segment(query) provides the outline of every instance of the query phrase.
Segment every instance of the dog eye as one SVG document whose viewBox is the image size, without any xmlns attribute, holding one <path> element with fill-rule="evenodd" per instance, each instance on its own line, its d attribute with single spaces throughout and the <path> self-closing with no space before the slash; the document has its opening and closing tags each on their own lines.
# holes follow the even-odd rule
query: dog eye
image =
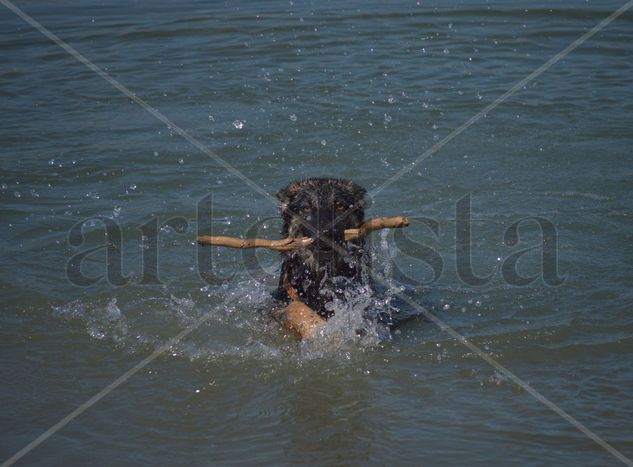
<svg viewBox="0 0 633 467">
<path fill-rule="evenodd" d="M 304 213 L 310 213 L 312 210 L 313 209 L 309 206 L 304 206 L 302 209 Z"/>
<path fill-rule="evenodd" d="M 336 207 L 336 211 L 340 213 L 345 211 L 345 209 L 346 209 L 344 205 L 340 204 L 339 203 Z"/>
</svg>

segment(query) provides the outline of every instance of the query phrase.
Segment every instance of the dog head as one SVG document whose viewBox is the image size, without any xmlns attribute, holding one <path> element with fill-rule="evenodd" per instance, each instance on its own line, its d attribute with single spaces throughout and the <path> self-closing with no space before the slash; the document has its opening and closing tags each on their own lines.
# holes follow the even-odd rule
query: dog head
<svg viewBox="0 0 633 467">
<path fill-rule="evenodd" d="M 327 256 L 340 247 L 345 248 L 344 229 L 358 228 L 364 219 L 364 210 L 367 203 L 365 189 L 349 180 L 326 178 L 314 178 L 292 183 L 278 193 L 283 224 L 282 235 L 286 237 L 309 237 L 314 239 L 313 251 L 320 255 Z"/>
</svg>

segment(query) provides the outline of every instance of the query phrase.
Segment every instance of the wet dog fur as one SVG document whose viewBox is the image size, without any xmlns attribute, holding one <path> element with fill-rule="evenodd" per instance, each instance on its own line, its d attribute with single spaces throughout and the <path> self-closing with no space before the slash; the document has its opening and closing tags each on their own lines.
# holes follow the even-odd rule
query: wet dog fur
<svg viewBox="0 0 633 467">
<path fill-rule="evenodd" d="M 275 295 L 277 299 L 287 302 L 290 300 L 287 291 L 288 284 L 294 288 L 302 301 L 322 318 L 327 319 L 333 315 L 334 311 L 326 305 L 336 297 L 342 296 L 344 290 L 351 285 L 362 285 L 368 281 L 369 256 L 364 239 L 346 241 L 344 237 L 344 229 L 358 228 L 364 219 L 364 211 L 367 204 L 366 189 L 349 180 L 330 178 L 312 178 L 292 183 L 277 193 L 280 204 L 280 212 L 283 220 L 282 237 L 309 237 L 314 239 L 313 246 L 282 254 L 283 258 L 280 281 Z"/>
</svg>

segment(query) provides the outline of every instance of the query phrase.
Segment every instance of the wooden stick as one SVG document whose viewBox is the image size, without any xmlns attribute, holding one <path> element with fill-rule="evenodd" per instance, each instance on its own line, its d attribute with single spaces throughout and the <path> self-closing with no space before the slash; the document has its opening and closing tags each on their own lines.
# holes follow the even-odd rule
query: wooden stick
<svg viewBox="0 0 633 467">
<path fill-rule="evenodd" d="M 310 237 L 296 238 L 288 238 L 279 240 L 257 239 L 243 239 L 234 237 L 220 236 L 198 236 L 197 240 L 200 245 L 210 245 L 244 249 L 249 248 L 268 248 L 279 251 L 290 251 L 296 249 L 309 247 L 313 241 Z M 402 228 L 410 225 L 410 221 L 404 216 L 389 218 L 378 218 L 365 221 L 359 228 L 353 229 L 346 229 L 344 233 L 346 241 L 356 240 L 365 236 L 375 230 L 390 228 Z"/>
<path fill-rule="evenodd" d="M 390 228 L 400 228 L 409 226 L 410 222 L 406 217 L 402 216 L 387 218 L 386 217 L 371 219 L 366 221 L 357 229 L 346 229 L 344 232 L 345 240 L 355 240 L 363 237 L 369 234 L 371 231 Z"/>
<path fill-rule="evenodd" d="M 296 249 L 308 247 L 312 244 L 312 239 L 307 237 L 301 238 L 288 238 L 279 240 L 257 239 L 259 238 L 246 239 L 223 236 L 197 236 L 197 242 L 201 245 L 223 246 L 233 248 L 245 249 L 252 248 L 268 248 L 279 251 L 290 251 Z"/>
</svg>

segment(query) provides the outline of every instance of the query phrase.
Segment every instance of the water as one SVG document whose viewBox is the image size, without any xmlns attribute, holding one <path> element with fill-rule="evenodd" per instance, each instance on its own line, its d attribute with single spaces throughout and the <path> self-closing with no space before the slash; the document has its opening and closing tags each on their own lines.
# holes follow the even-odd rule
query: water
<svg viewBox="0 0 633 467">
<path fill-rule="evenodd" d="M 346 325 L 358 310 L 351 305 L 322 342 L 300 344 L 282 334 L 269 316 L 279 261 L 275 253 L 195 248 L 196 229 L 231 235 L 253 233 L 275 239 L 279 227 L 275 206 L 2 6 L 0 10 L 0 188 L 2 387 L 0 458 L 8 458 L 182 330 L 210 312 L 209 320 L 27 455 L 27 464 L 164 464 L 255 463 L 380 464 L 398 462 L 437 464 L 612 464 L 616 459 L 429 321 L 414 318 L 394 330 L 390 340 L 356 339 Z M 379 299 L 414 315 L 394 297 L 401 289 L 627 456 L 633 457 L 632 355 L 633 351 L 633 203 L 631 198 L 633 119 L 633 15 L 625 14 L 375 198 L 369 216 L 406 214 L 415 220 L 404 239 L 392 233 L 372 236 L 373 268 L 389 282 Z M 55 5 L 19 1 L 18 5 L 271 194 L 296 178 L 323 175 L 349 177 L 372 190 L 619 7 L 621 2 L 379 2 L 143 3 L 85 1 Z M 121 229 L 121 248 L 111 250 L 111 272 L 120 251 L 122 275 L 106 279 L 104 248 L 83 261 L 83 273 L 98 280 L 83 288 L 68 281 L 65 267 L 72 256 L 105 243 L 101 216 Z M 514 222 L 533 215 L 550 221 L 557 231 L 559 286 L 550 286 L 541 266 L 540 233 L 533 220 L 521 225 L 518 246 L 504 244 L 504 233 Z M 494 273 L 482 286 L 468 285 L 456 271 L 456 204 L 472 194 L 472 266 L 479 278 Z M 532 246 L 538 247 L 518 261 L 522 277 L 537 276 L 529 285 L 511 286 L 501 271 L 512 254 Z M 160 229 L 156 248 L 142 238 L 157 215 L 160 224 L 176 217 L 184 218 Z M 196 222 L 197 205 L 210 193 L 214 210 Z M 198 273 L 197 263 L 214 265 L 215 280 L 206 283 Z M 85 238 L 68 236 L 73 227 L 83 221 Z M 426 248 L 433 248 L 442 261 L 429 266 Z M 158 273 L 152 269 L 153 251 L 158 251 Z"/>
</svg>

